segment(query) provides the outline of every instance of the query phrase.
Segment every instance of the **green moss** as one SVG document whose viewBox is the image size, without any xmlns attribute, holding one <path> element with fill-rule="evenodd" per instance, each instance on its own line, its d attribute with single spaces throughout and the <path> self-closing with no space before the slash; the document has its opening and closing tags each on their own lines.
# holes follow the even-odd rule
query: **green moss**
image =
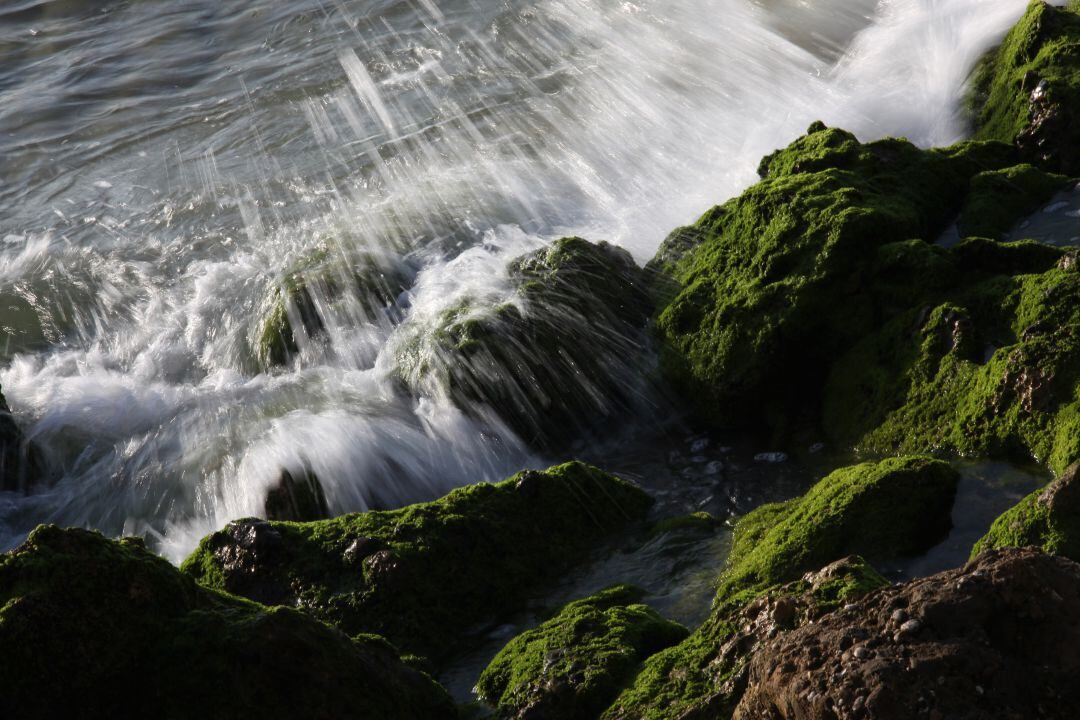
<svg viewBox="0 0 1080 720">
<path fill-rule="evenodd" d="M 445 312 L 435 328 L 420 328 L 397 352 L 397 373 L 408 387 L 419 390 L 435 384 L 465 410 L 483 415 L 492 409 L 521 437 L 537 448 L 563 448 L 610 426 L 614 418 L 641 406 L 646 365 L 643 332 L 650 310 L 642 273 L 625 250 L 603 243 L 591 243 L 579 238 L 562 238 L 550 246 L 511 261 L 508 270 L 515 293 L 513 301 L 491 309 L 466 302 Z"/>
<path fill-rule="evenodd" d="M 344 254 L 321 249 L 306 258 L 287 272 L 281 284 L 273 290 L 261 323 L 256 329 L 253 345 L 260 366 L 265 370 L 286 364 L 300 351 L 301 339 L 319 338 L 326 330 L 324 314 L 330 312 L 337 318 L 359 323 L 370 321 L 384 308 L 392 304 L 400 293 L 408 287 L 410 280 L 408 269 L 399 262 L 372 253 Z"/>
<path fill-rule="evenodd" d="M 181 568 L 206 585 L 267 602 L 297 606 L 351 634 L 370 631 L 385 636 L 404 650 L 440 660 L 480 624 L 513 610 L 534 590 L 586 557 L 597 543 L 642 519 L 652 501 L 634 485 L 580 463 L 568 463 L 543 472 L 526 471 L 498 484 L 479 484 L 459 489 L 440 500 L 392 511 L 360 513 L 309 523 L 240 521 L 204 539 Z"/>
<path fill-rule="evenodd" d="M 1080 562 L 1080 478 L 1078 474 L 1080 466 L 1074 465 L 1044 488 L 1029 495 L 1018 504 L 996 519 L 987 534 L 977 542 L 972 551 L 972 558 L 984 550 L 995 548 L 1037 546 L 1049 553 L 1058 554 Z"/>
<path fill-rule="evenodd" d="M 740 603 L 770 587 L 796 579 L 800 575 L 851 553 L 875 560 L 921 553 L 945 536 L 951 526 L 950 516 L 959 475 L 945 462 L 918 457 L 900 457 L 838 469 L 815 485 L 806 495 L 784 503 L 764 506 L 748 514 L 736 526 L 728 566 L 721 579 L 716 599 L 721 603 Z"/>
<path fill-rule="evenodd" d="M 1070 0 L 1065 7 L 1054 7 L 1038 1 L 1031 3 L 1023 17 L 1008 34 L 1000 47 L 991 52 L 977 67 L 972 83 L 970 103 L 975 119 L 976 137 L 1015 143 L 1028 160 L 1041 163 L 1049 169 L 1072 175 L 1080 174 L 1080 49 L 1080 3 Z"/>
<path fill-rule="evenodd" d="M 647 659 L 632 686 L 623 692 L 601 717 L 605 720 L 666 720 L 673 717 L 699 718 L 730 717 L 745 688 L 745 668 L 758 642 L 774 633 L 790 630 L 813 617 L 817 617 L 888 583 L 861 558 L 847 557 L 791 583 L 767 589 L 754 597 L 752 606 L 727 603 L 716 606 L 707 621 L 679 645 L 659 652 Z M 788 609 L 786 613 L 776 612 L 781 605 Z"/>
<path fill-rule="evenodd" d="M 1002 239 L 1020 219 L 1036 211 L 1057 192 L 1063 189 L 1070 181 L 1067 177 L 1044 172 L 1028 164 L 1023 164 L 999 170 L 979 173 L 972 179 L 970 192 L 961 210 L 958 225 L 961 236 L 979 236 L 997 239 Z"/>
<path fill-rule="evenodd" d="M 680 642 L 689 634 L 681 625 L 665 620 L 647 606 L 635 603 L 643 594 L 639 589 L 620 584 L 591 597 L 568 604 L 557 615 L 540 626 L 514 638 L 493 660 L 480 677 L 477 688 L 481 696 L 497 706 L 501 717 L 549 717 L 570 720 L 591 720 L 600 714 L 634 675 L 642 660 L 660 650 Z"/>
<path fill-rule="evenodd" d="M 850 133 L 816 124 L 809 134 L 762 161 L 763 180 L 738 197 L 709 211 L 693 226 L 675 231 L 664 243 L 649 266 L 661 304 L 655 324 L 663 346 L 661 368 L 704 422 L 716 426 L 764 424 L 779 432 L 805 412 L 816 410 L 820 389 L 833 358 L 879 324 L 881 309 L 876 305 L 864 272 L 878 260 L 881 247 L 917 238 L 935 238 L 961 205 L 973 174 L 1013 163 L 1010 149 L 997 143 L 967 143 L 940 151 L 922 151 L 904 140 L 888 139 L 861 145 Z M 922 265 L 944 265 L 934 252 L 911 247 L 894 260 Z M 934 268 L 932 278 L 948 267 Z"/>
<path fill-rule="evenodd" d="M 825 390 L 823 424 L 835 442 L 853 444 L 873 452 L 920 452 L 950 449 L 968 455 L 991 455 L 1037 459 L 1059 472 L 1080 457 L 1077 439 L 1076 406 L 1080 393 L 1080 276 L 1075 267 L 1059 261 L 1066 257 L 1062 251 L 1029 243 L 1001 246 L 998 258 L 990 241 L 972 241 L 955 248 L 957 274 L 954 286 L 946 291 L 924 292 L 923 301 L 862 340 L 837 360 Z M 1011 263 L 1016 271 L 1044 269 L 1030 274 L 994 274 Z"/>
<path fill-rule="evenodd" d="M 450 718 L 456 715 L 448 695 L 430 678 L 405 666 L 392 646 L 380 638 L 351 638 L 291 609 L 267 607 L 200 587 L 134 539 L 111 541 L 88 531 L 41 526 L 17 549 L 0 557 L 0 716 L 12 718 L 52 718 L 59 709 L 77 709 L 80 717 L 236 717 L 252 713 L 271 718 Z"/>
</svg>

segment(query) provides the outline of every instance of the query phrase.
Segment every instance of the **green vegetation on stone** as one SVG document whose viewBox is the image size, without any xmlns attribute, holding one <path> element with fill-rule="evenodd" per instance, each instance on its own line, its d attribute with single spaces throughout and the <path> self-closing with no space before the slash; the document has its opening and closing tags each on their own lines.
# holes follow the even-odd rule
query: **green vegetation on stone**
<svg viewBox="0 0 1080 720">
<path fill-rule="evenodd" d="M 457 715 L 448 695 L 427 676 L 403 664 L 393 646 L 376 636 L 352 639 L 293 609 L 268 607 L 203 588 L 132 538 L 113 542 L 86 530 L 39 526 L 20 547 L 0 557 L 0 717 L 27 719 L 56 717 L 58 711 L 84 717 L 142 717 L 169 718 L 257 716 L 267 718 L 350 718 L 384 720 L 452 718 Z"/>
<path fill-rule="evenodd" d="M 975 119 L 975 136 L 981 139 L 996 139 L 1015 144 L 1026 159 L 1051 171 L 1080 176 L 1080 1 L 1070 0 L 1061 8 L 1037 0 L 1030 4 L 1025 14 L 1007 35 L 1000 47 L 988 54 L 978 66 L 972 81 L 970 103 Z"/>
<path fill-rule="evenodd" d="M 477 686 L 480 695 L 497 707 L 501 718 L 551 717 L 566 720 L 593 720 L 604 710 L 627 683 L 645 658 L 684 639 L 689 632 L 681 625 L 666 620 L 645 605 L 635 604 L 643 593 L 637 588 L 620 585 L 567 605 L 553 618 L 513 639 L 494 659 L 481 676 Z"/>
<path fill-rule="evenodd" d="M 589 555 L 597 544 L 643 519 L 652 501 L 636 486 L 581 463 L 567 463 L 542 472 L 526 471 L 498 484 L 478 484 L 458 489 L 442 499 L 397 510 L 360 513 L 309 523 L 238 521 L 205 538 L 181 568 L 205 585 L 268 603 L 296 606 L 352 634 L 367 632 L 383 635 L 404 650 L 440 661 L 481 624 L 513 610 L 534 591 Z"/>
<path fill-rule="evenodd" d="M 1080 562 L 1080 465 L 1074 465 L 1045 488 L 1028 495 L 1018 504 L 997 518 L 986 535 L 975 544 L 972 553 L 972 558 L 985 550 L 996 548 L 1036 546 L 1049 553 L 1061 555 Z"/>
</svg>

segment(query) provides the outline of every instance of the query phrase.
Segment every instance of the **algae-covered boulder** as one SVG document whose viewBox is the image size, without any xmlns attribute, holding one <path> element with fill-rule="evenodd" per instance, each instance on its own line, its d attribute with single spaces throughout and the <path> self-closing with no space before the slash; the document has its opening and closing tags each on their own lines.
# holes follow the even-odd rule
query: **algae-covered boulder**
<svg viewBox="0 0 1080 720">
<path fill-rule="evenodd" d="M 683 643 L 654 655 L 648 660 L 631 688 L 621 694 L 602 716 L 606 720 L 666 720 L 670 718 L 702 719 L 728 717 L 745 690 L 747 669 L 758 647 L 769 639 L 783 636 L 857 600 L 866 594 L 889 583 L 861 558 L 850 556 L 838 560 L 793 582 L 764 592 L 743 606 L 726 605 L 718 609 Z"/>
<path fill-rule="evenodd" d="M 975 115 L 976 137 L 1015 143 L 1024 158 L 1049 170 L 1075 176 L 1080 174 L 1080 2 L 1069 0 L 1062 8 L 1038 1 L 1031 3 L 1022 19 L 1013 27 L 1000 46 L 985 57 L 977 69 L 972 82 L 971 103 Z"/>
<path fill-rule="evenodd" d="M 756 650 L 745 680 L 748 687 L 733 715 L 737 720 L 768 720 L 804 718 L 872 718 L 876 720 L 908 720 L 912 718 L 1041 718 L 1065 720 L 1075 717 L 1080 699 L 1080 579 L 1080 564 L 1027 549 L 986 552 L 965 567 L 880 590 L 795 630 L 769 638 Z"/>
<path fill-rule="evenodd" d="M 784 503 L 765 505 L 746 515 L 736 526 L 733 544 L 710 617 L 683 642 L 648 659 L 636 679 L 604 715 L 608 720 L 715 717 L 730 713 L 745 687 L 745 669 L 755 645 L 768 636 L 774 626 L 791 629 L 885 583 L 861 557 L 830 565 L 854 553 L 885 560 L 925 551 L 946 535 L 959 476 L 945 462 L 919 457 L 904 457 L 840 468 L 816 484 L 806 495 Z"/>
<path fill-rule="evenodd" d="M 579 238 L 566 238 L 512 261 L 508 268 L 514 299 L 497 307 L 477 307 L 467 301 L 445 312 L 435 328 L 421 328 L 398 352 L 397 373 L 413 391 L 443 390 L 465 411 L 482 413 L 489 407 L 525 441 L 538 448 L 564 447 L 603 430 L 603 425 L 641 405 L 648 366 L 643 330 L 651 310 L 642 273 L 628 252 L 606 243 L 592 243 Z"/>
<path fill-rule="evenodd" d="M 945 462 L 923 457 L 899 457 L 842 468 L 822 479 L 807 494 L 789 501 L 761 506 L 741 519 L 736 525 L 731 552 L 716 595 L 720 602 L 732 602 L 793 578 L 844 555 L 855 554 L 874 560 L 916 555 L 945 538 L 951 526 L 951 511 L 960 475 Z"/>
<path fill-rule="evenodd" d="M 901 273 L 912 289 L 908 309 L 898 312 L 836 359 L 824 391 L 822 426 L 834 441 L 878 452 L 922 452 L 946 449 L 963 453 L 1037 459 L 1058 472 L 1080 458 L 1080 273 L 1074 252 L 1028 242 L 1007 244 L 971 239 L 942 254 L 942 262 L 952 268 L 947 284 L 930 284 L 916 272 Z"/>
<path fill-rule="evenodd" d="M 1080 465 L 1074 465 L 1046 487 L 1029 495 L 1019 503 L 996 519 L 985 536 L 977 542 L 972 552 L 972 558 L 985 550 L 994 548 L 1036 546 L 1049 553 L 1066 556 L 1074 560 L 1080 560 Z"/>
<path fill-rule="evenodd" d="M 933 240 L 959 210 L 975 173 L 1015 165 L 1015 150 L 1001 143 L 966 143 L 942 150 L 922 151 L 904 140 L 888 139 L 862 144 L 850 133 L 815 123 L 805 136 L 764 159 L 759 170 L 762 180 L 739 196 L 707 212 L 694 225 L 676 230 L 663 244 L 648 268 L 655 273 L 654 288 L 661 300 L 655 324 L 663 344 L 662 368 L 706 423 L 723 426 L 762 422 L 777 430 L 797 422 L 802 412 L 814 412 L 829 363 L 881 321 L 882 310 L 875 305 L 866 272 L 882 246 L 915 238 Z"/>
<path fill-rule="evenodd" d="M 296 606 L 352 634 L 367 632 L 384 635 L 401 649 L 440 660 L 477 626 L 513 609 L 532 592 L 587 556 L 598 542 L 642 519 L 652 501 L 637 487 L 582 463 L 570 463 L 542 471 L 526 471 L 498 484 L 479 484 L 459 489 L 440 500 L 392 511 L 367 512 L 307 523 L 240 520 L 205 538 L 181 568 L 203 584 L 263 602 Z"/>
<path fill-rule="evenodd" d="M 562 720 L 593 720 L 605 709 L 633 676 L 641 661 L 658 651 L 676 644 L 687 636 L 687 630 L 678 624 L 664 619 L 649 607 L 636 603 L 642 593 L 639 589 L 623 585 L 610 588 L 588 598 L 570 603 L 551 619 L 513 639 L 493 660 L 481 675 L 477 687 L 480 696 L 496 707 L 501 718 L 558 718 Z"/>
<path fill-rule="evenodd" d="M 457 713 L 447 694 L 428 676 L 407 666 L 387 642 L 377 637 L 350 637 L 292 609 L 266 607 L 201 587 L 134 539 L 111 541 L 89 531 L 41 526 L 20 547 L 0 557 L 0 717 L 27 720 L 68 715 L 86 718 L 149 717 L 163 718 L 224 717 L 402 719 L 454 718 Z"/>
<path fill-rule="evenodd" d="M 377 321 L 380 313 L 394 303 L 396 299 L 410 285 L 411 271 L 396 258 L 370 252 L 358 253 L 334 252 L 323 249 L 306 258 L 287 273 L 279 286 L 275 288 L 255 333 L 253 344 L 260 366 L 265 370 L 288 363 L 300 350 L 304 343 L 320 338 L 326 331 L 328 318 L 355 324 Z"/>
<path fill-rule="evenodd" d="M 1073 181 L 1064 176 L 1046 172 L 1025 163 L 1003 169 L 982 172 L 972 177 L 969 193 L 960 212 L 958 231 L 961 237 L 983 237 L 997 239 L 1004 239 L 1018 219 L 1036 211 L 1059 191 L 1063 189 Z"/>
</svg>

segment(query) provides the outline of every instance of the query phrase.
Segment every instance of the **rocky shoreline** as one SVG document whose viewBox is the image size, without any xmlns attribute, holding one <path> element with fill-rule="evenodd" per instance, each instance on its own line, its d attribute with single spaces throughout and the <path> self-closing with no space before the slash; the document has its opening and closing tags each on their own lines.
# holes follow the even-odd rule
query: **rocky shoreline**
<svg viewBox="0 0 1080 720">
<path fill-rule="evenodd" d="M 1002 43 L 981 62 L 972 80 L 973 140 L 926 151 L 895 137 L 867 143 L 823 123 L 761 161 L 759 183 L 670 235 L 644 269 L 615 247 L 570 237 L 512 262 L 516 301 L 493 309 L 462 307 L 447 312 L 437 333 L 403 344 L 394 373 L 404 394 L 417 392 L 432 375 L 465 407 L 495 407 L 502 422 L 540 452 L 610 432 L 653 387 L 664 386 L 697 428 L 759 432 L 775 446 L 851 449 L 867 461 L 831 469 L 803 496 L 759 507 L 738 520 L 710 612 L 701 626 L 685 628 L 641 603 L 641 590 L 621 584 L 570 603 L 509 642 L 476 679 L 480 703 L 458 705 L 436 680 L 450 659 L 609 539 L 687 528 L 711 533 L 718 523 L 708 515 L 653 518 L 647 492 L 601 469 L 577 461 L 460 489 L 433 503 L 329 518 L 317 477 L 283 475 L 262 519 L 239 519 L 207 537 L 179 569 L 157 557 L 137 538 L 111 540 L 85 530 L 41 526 L 0 561 L 0 717 L 38 718 L 76 707 L 80 717 L 161 717 L 466 718 L 570 719 L 1074 717 L 1080 624 L 1080 508 L 1075 498 L 1080 457 L 1080 239 L 1025 241 L 1018 223 L 1077 182 L 1080 168 L 1080 3 L 1060 7 L 1035 2 Z M 1000 517 L 973 549 L 967 566 L 893 586 L 874 567 L 923 554 L 947 535 L 959 477 L 946 460 L 956 456 L 1036 461 L 1056 478 Z M 261 334 L 261 362 L 269 368 L 296 352 L 296 335 L 321 330 L 298 282 L 276 297 Z M 41 463 L 0 397 L 0 489 L 21 491 L 40 479 Z M 357 259 L 355 272 L 338 283 L 392 293 L 403 283 Z M 647 342 L 660 353 L 655 373 L 633 377 Z M 587 343 L 561 333 L 568 317 L 593 328 Z"/>
</svg>

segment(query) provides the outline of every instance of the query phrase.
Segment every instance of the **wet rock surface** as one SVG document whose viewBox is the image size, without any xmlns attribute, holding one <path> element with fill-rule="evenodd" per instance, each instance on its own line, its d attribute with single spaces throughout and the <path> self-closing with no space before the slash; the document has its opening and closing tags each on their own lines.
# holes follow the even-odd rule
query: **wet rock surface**
<svg viewBox="0 0 1080 720">
<path fill-rule="evenodd" d="M 251 519 L 238 521 L 206 538 L 181 568 L 204 585 L 258 600 L 295 606 L 351 634 L 378 632 L 405 650 L 440 660 L 479 627 L 516 608 L 535 588 L 586 559 L 598 542 L 643 520 L 652 500 L 634 485 L 578 462 L 541 471 L 525 471 L 499 484 L 479 484 L 460 489 L 440 500 L 392 511 L 360 513 L 311 523 L 280 523 Z"/>
<path fill-rule="evenodd" d="M 274 520 L 302 522 L 323 519 L 331 516 L 322 486 L 318 478 L 308 467 L 304 471 L 294 476 L 288 469 L 282 469 L 277 482 L 268 491 L 264 507 L 267 520 Z"/>
<path fill-rule="evenodd" d="M 985 552 L 963 568 L 874 592 L 808 624 L 763 643 L 750 662 L 746 690 L 733 715 L 740 720 L 755 718 L 1072 718 L 1080 698 L 1080 686 L 1074 681 L 1080 662 L 1080 564 L 1030 549 Z"/>
</svg>

